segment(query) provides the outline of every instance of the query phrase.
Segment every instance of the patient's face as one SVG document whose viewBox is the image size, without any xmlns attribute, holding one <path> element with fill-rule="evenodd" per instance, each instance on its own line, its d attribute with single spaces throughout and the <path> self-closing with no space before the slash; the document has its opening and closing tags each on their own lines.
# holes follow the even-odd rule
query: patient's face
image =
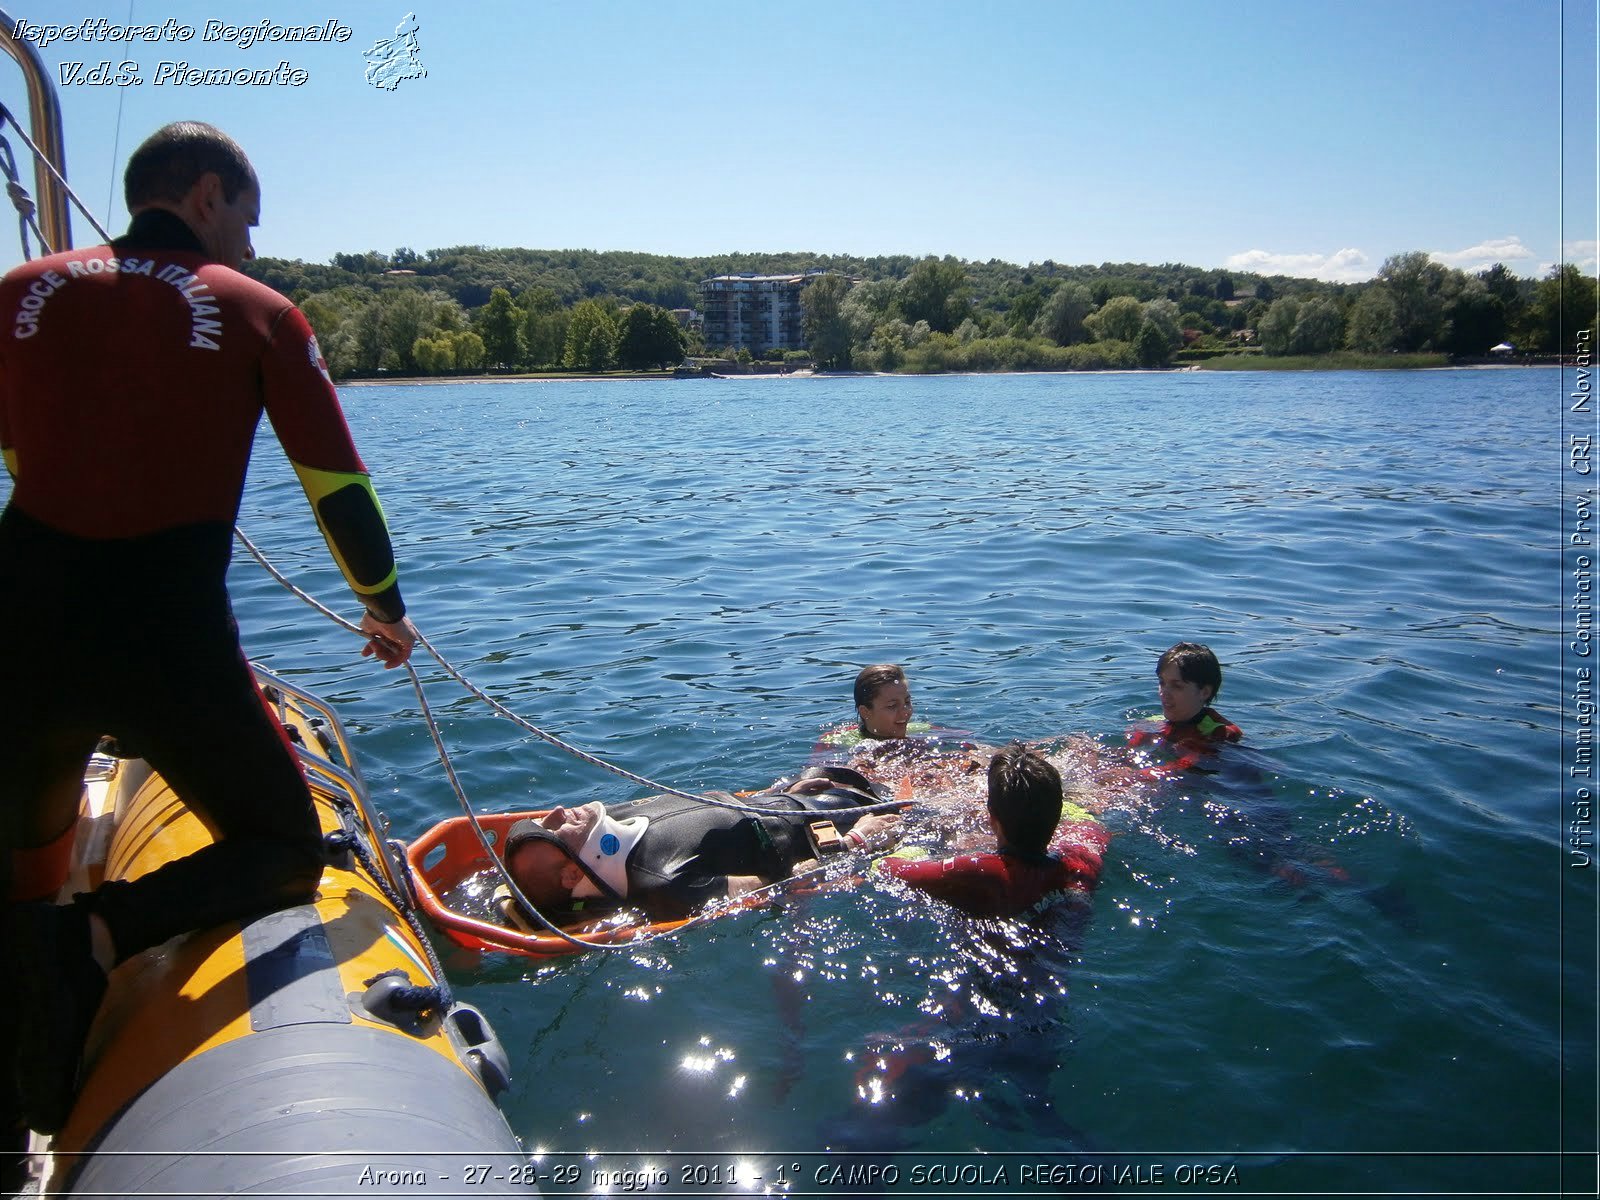
<svg viewBox="0 0 1600 1200">
<path fill-rule="evenodd" d="M 515 848 L 507 864 L 511 876 L 530 903 L 539 908 L 561 907 L 568 903 L 575 881 L 569 882 L 572 875 L 582 873 L 559 848 L 543 840 L 531 840 Z"/>
</svg>

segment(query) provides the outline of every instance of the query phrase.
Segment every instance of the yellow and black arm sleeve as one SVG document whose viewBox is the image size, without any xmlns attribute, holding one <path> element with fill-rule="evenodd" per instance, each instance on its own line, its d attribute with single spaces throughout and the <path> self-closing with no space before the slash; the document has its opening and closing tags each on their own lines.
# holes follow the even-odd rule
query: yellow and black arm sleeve
<svg viewBox="0 0 1600 1200">
<path fill-rule="evenodd" d="M 400 591 L 392 544 L 383 512 L 369 478 L 365 473 L 324 470 L 292 463 L 335 561 L 355 595 L 375 618 L 388 624 L 401 620 L 406 610 Z"/>
</svg>

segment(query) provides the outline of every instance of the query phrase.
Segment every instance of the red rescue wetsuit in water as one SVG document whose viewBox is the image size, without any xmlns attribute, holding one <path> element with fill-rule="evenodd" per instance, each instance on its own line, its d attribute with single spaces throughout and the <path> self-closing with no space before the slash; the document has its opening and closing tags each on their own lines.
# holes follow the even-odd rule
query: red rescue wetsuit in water
<svg viewBox="0 0 1600 1200">
<path fill-rule="evenodd" d="M 1004 848 L 999 851 L 960 855 L 942 860 L 912 860 L 889 857 L 880 861 L 880 869 L 893 877 L 946 902 L 968 914 L 981 917 L 1009 917 L 1039 911 L 1073 893 L 1086 894 L 1097 885 L 1109 833 L 1099 821 L 1069 818 L 1047 854 L 1030 855 Z"/>
<path fill-rule="evenodd" d="M 15 485 L 0 523 L 0 627 L 8 631 L 0 684 L 9 711 L 0 726 L 7 831 L 32 846 L 51 823 L 66 824 L 86 759 L 101 734 L 113 734 L 154 765 L 219 834 L 219 842 L 135 881 L 106 884 L 89 901 L 110 927 L 120 958 L 184 932 L 305 898 L 321 874 L 320 836 L 310 797 L 282 730 L 263 704 L 241 652 L 225 586 L 232 536 L 255 429 L 264 410 L 304 486 L 340 570 L 370 613 L 388 623 L 404 616 L 388 531 L 304 315 L 281 294 L 207 258 L 189 227 L 172 213 L 146 209 L 114 244 L 54 255 L 16 268 L 0 282 L 0 448 Z M 9 873 L 10 844 L 0 843 L 0 870 Z"/>
<path fill-rule="evenodd" d="M 1159 731 L 1132 729 L 1127 736 L 1128 746 L 1166 746 L 1176 756 L 1169 761 L 1148 768 L 1145 773 L 1154 779 L 1188 770 L 1203 769 L 1204 759 L 1214 757 L 1220 745 L 1239 742 L 1243 736 L 1242 730 L 1208 707 L 1191 720 L 1183 722 L 1167 722 Z"/>
</svg>

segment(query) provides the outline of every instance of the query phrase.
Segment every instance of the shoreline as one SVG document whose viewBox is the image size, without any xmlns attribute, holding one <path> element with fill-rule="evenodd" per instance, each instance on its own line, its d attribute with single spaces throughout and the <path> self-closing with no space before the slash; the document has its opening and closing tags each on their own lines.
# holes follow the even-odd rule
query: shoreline
<svg viewBox="0 0 1600 1200">
<path fill-rule="evenodd" d="M 618 373 L 603 375 L 558 375 L 538 373 L 458 375 L 445 376 L 431 375 L 397 375 L 390 377 L 335 380 L 335 387 L 391 386 L 429 386 L 456 383 L 533 383 L 596 382 L 674 379 L 670 373 L 654 372 Z"/>
<path fill-rule="evenodd" d="M 1151 374 L 1264 374 L 1402 371 L 1490 371 L 1557 368 L 1574 364 L 1551 362 L 1532 363 L 1471 363 L 1416 367 L 1364 367 L 1208 368 L 1198 363 L 1168 367 L 1083 370 L 892 372 L 849 371 L 825 372 L 806 370 L 679 378 L 668 372 L 622 372 L 599 375 L 557 375 L 537 373 L 442 376 L 406 376 L 336 380 L 335 387 L 402 386 L 433 386 L 455 384 L 508 383 L 580 383 L 648 381 L 697 382 L 707 377 L 715 380 L 893 378 L 916 379 L 945 377 L 1138 375 Z"/>
</svg>

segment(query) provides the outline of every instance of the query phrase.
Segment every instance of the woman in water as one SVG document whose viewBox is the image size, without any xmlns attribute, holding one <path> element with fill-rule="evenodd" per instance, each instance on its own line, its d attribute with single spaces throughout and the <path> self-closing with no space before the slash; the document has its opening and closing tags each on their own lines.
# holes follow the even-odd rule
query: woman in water
<svg viewBox="0 0 1600 1200">
<path fill-rule="evenodd" d="M 854 696 L 858 720 L 856 727 L 845 726 L 824 734 L 814 749 L 815 760 L 836 762 L 840 753 L 848 754 L 848 765 L 903 799 L 940 797 L 953 802 L 959 799 L 974 802 L 975 812 L 981 809 L 982 770 L 988 761 L 988 751 L 970 740 L 964 731 L 936 728 L 925 722 L 913 721 L 913 704 L 904 668 L 896 664 L 877 664 L 862 669 L 855 679 Z"/>
<path fill-rule="evenodd" d="M 903 668 L 895 664 L 880 664 L 866 667 L 858 673 L 854 686 L 854 699 L 859 720 L 858 733 L 860 737 L 885 740 L 906 738 L 914 708 Z"/>
</svg>

